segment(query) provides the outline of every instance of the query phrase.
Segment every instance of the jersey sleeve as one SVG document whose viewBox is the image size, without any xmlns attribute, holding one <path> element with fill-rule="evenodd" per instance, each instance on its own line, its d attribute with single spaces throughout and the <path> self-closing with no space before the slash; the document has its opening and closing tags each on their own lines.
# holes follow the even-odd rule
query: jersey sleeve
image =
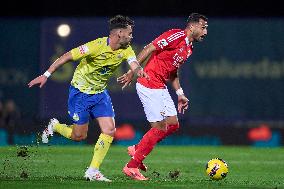
<svg viewBox="0 0 284 189">
<path fill-rule="evenodd" d="M 155 39 L 152 43 L 156 48 L 159 52 L 159 50 L 163 50 L 171 47 L 175 44 L 178 43 L 186 37 L 185 32 L 183 30 L 179 30 L 175 29 L 176 30 L 170 30 L 165 32 Z"/>
<path fill-rule="evenodd" d="M 97 40 L 92 40 L 94 41 L 91 41 L 87 43 L 75 48 L 71 50 L 71 52 L 73 60 L 78 60 L 87 56 L 95 53 L 98 48 Z"/>
<path fill-rule="evenodd" d="M 128 63 L 129 64 L 133 62 L 133 61 L 137 61 L 135 53 L 130 45 L 126 50 L 125 55 L 125 59 Z"/>
</svg>

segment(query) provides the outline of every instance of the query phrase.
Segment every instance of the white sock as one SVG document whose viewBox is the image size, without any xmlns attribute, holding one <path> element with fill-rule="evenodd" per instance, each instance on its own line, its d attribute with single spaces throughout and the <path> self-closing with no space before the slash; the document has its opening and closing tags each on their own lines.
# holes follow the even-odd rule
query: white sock
<svg viewBox="0 0 284 189">
<path fill-rule="evenodd" d="M 95 168 L 90 167 L 89 166 L 88 171 L 95 172 L 99 171 L 99 170 Z"/>
</svg>

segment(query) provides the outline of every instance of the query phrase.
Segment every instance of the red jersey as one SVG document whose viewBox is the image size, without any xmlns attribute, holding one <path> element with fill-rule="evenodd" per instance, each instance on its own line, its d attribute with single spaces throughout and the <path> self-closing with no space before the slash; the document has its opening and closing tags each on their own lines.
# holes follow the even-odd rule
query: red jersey
<svg viewBox="0 0 284 189">
<path fill-rule="evenodd" d="M 187 59 L 192 53 L 193 48 L 192 44 L 188 39 L 184 30 L 178 29 L 172 29 L 165 32 L 153 41 L 152 44 L 156 47 L 156 51 L 152 53 L 152 54 L 145 66 L 144 71 L 150 76 L 150 81 L 145 78 L 138 78 L 138 82 L 144 86 L 150 88 L 156 89 L 165 88 L 167 80 L 169 80 L 172 74 L 176 74 L 178 69 Z"/>
</svg>

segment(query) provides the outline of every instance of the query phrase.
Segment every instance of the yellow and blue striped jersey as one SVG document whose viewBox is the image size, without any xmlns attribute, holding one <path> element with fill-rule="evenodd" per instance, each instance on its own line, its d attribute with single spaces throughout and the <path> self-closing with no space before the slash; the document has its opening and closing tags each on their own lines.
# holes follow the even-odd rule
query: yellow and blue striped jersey
<svg viewBox="0 0 284 189">
<path fill-rule="evenodd" d="M 108 79 L 112 76 L 117 67 L 123 62 L 127 62 L 129 63 L 136 60 L 136 56 L 131 46 L 126 49 L 120 49 L 113 51 L 108 44 L 108 37 L 102 37 L 87 43 L 71 50 L 73 60 L 81 60 L 75 71 L 71 83 L 74 87 L 79 89 L 82 92 L 88 94 L 96 94 L 102 92 L 106 88 Z"/>
</svg>

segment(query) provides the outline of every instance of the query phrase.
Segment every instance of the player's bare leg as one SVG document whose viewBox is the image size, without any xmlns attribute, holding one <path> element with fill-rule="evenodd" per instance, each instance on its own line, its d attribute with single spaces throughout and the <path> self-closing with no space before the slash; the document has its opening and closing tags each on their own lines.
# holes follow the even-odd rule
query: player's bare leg
<svg viewBox="0 0 284 189">
<path fill-rule="evenodd" d="M 75 141 L 81 141 L 87 138 L 88 127 L 88 123 L 84 124 L 80 124 L 82 125 L 74 124 L 73 126 L 71 135 L 71 139 Z"/>
</svg>

